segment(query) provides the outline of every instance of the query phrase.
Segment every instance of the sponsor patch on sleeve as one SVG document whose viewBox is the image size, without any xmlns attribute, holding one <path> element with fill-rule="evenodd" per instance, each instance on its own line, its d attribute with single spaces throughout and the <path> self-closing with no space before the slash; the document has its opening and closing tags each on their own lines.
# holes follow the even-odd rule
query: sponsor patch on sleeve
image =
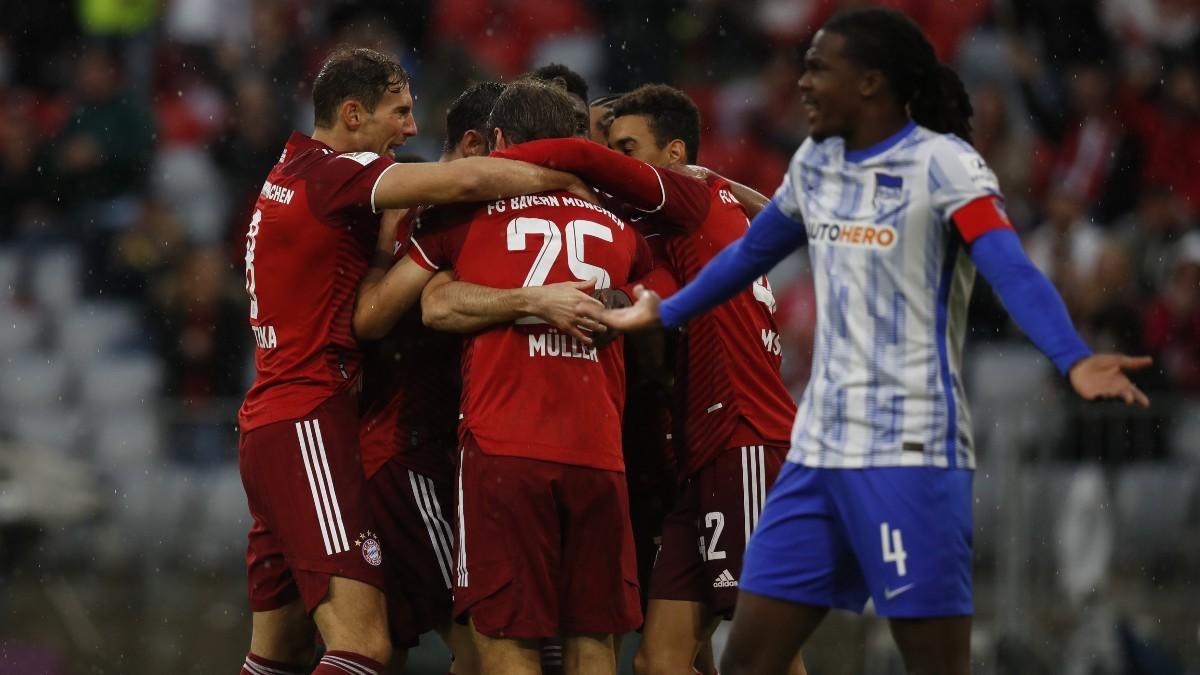
<svg viewBox="0 0 1200 675">
<path fill-rule="evenodd" d="M 958 158 L 972 182 L 977 188 L 997 192 L 999 191 L 998 181 L 994 173 L 987 165 L 985 159 L 974 153 L 965 152 L 958 154 Z"/>
</svg>

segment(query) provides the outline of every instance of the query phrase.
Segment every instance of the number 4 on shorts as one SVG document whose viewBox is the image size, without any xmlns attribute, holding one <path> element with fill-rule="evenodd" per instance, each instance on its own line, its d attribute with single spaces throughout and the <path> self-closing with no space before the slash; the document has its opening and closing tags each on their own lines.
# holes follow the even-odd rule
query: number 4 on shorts
<svg viewBox="0 0 1200 675">
<path fill-rule="evenodd" d="M 901 532 L 899 529 L 890 530 L 888 522 L 883 522 L 880 527 L 883 558 L 885 563 L 896 562 L 898 576 L 903 577 L 907 574 L 905 561 L 908 556 L 903 547 Z"/>
</svg>

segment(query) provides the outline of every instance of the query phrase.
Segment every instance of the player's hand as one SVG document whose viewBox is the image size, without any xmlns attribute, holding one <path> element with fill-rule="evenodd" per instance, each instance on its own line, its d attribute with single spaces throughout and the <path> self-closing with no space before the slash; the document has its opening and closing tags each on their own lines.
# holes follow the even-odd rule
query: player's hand
<svg viewBox="0 0 1200 675">
<path fill-rule="evenodd" d="M 659 306 L 662 299 L 655 293 L 639 285 L 633 289 L 637 300 L 633 306 L 619 309 L 605 309 L 597 303 L 582 303 L 576 308 L 579 313 L 600 322 L 612 329 L 624 332 L 632 332 L 660 326 Z"/>
<path fill-rule="evenodd" d="M 601 310 L 605 305 L 591 296 L 596 284 L 594 280 L 583 281 L 563 282 L 527 288 L 530 305 L 528 313 L 541 319 L 560 330 L 578 339 L 589 346 L 593 344 L 593 337 L 584 330 L 594 333 L 603 333 L 608 329 L 582 309 L 590 306 Z"/>
<path fill-rule="evenodd" d="M 606 309 L 618 309 L 631 307 L 633 303 L 623 291 L 611 288 L 597 290 L 593 293 L 593 297 L 600 301 Z M 605 347 L 622 335 L 621 331 L 615 330 L 609 330 L 594 337 L 594 343 L 596 347 Z"/>
<path fill-rule="evenodd" d="M 1130 381 L 1124 372 L 1141 370 L 1151 365 L 1152 359 L 1148 356 L 1133 357 L 1120 354 L 1095 354 L 1076 363 L 1070 370 L 1068 375 L 1073 388 L 1084 400 L 1109 399 L 1119 399 L 1128 405 L 1149 406 L 1149 399 L 1137 386 Z"/>
<path fill-rule="evenodd" d="M 596 192 L 581 180 L 577 178 L 565 189 L 577 197 L 595 205 L 600 205 L 600 199 Z"/>
</svg>

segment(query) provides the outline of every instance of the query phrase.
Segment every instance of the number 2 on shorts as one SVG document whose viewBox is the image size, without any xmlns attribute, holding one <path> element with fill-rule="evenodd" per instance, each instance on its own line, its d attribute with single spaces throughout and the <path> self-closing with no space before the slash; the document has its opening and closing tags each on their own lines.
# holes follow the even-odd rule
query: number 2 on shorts
<svg viewBox="0 0 1200 675">
<path fill-rule="evenodd" d="M 880 527 L 883 558 L 884 563 L 896 562 L 898 576 L 902 577 L 906 576 L 906 562 L 907 554 L 903 547 L 901 532 L 899 529 L 890 530 L 888 522 L 883 522 Z"/>
</svg>

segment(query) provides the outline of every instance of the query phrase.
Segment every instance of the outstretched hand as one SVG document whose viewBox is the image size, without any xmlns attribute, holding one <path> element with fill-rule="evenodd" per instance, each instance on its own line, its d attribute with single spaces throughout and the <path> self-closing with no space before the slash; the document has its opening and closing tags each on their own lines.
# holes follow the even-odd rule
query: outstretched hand
<svg viewBox="0 0 1200 675">
<path fill-rule="evenodd" d="M 578 313 L 594 320 L 612 329 L 624 332 L 634 332 L 662 325 L 658 311 L 662 299 L 655 293 L 639 285 L 634 288 L 633 292 L 637 299 L 633 306 L 619 309 L 605 309 L 599 302 L 581 303 L 575 308 Z"/>
<path fill-rule="evenodd" d="M 1129 406 L 1135 404 L 1149 408 L 1149 398 L 1125 375 L 1126 371 L 1141 370 L 1151 365 L 1152 359 L 1147 356 L 1133 357 L 1121 354 L 1094 354 L 1073 365 L 1069 372 L 1069 379 L 1074 390 L 1085 400 L 1108 399 L 1119 399 Z"/>
<path fill-rule="evenodd" d="M 598 333 L 606 332 L 606 327 L 592 317 L 594 312 L 603 309 L 604 305 L 591 296 L 595 286 L 595 280 L 562 282 L 528 288 L 530 307 L 528 313 L 545 321 L 549 324 L 589 345 L 593 343 L 592 336 L 583 330 Z"/>
</svg>

